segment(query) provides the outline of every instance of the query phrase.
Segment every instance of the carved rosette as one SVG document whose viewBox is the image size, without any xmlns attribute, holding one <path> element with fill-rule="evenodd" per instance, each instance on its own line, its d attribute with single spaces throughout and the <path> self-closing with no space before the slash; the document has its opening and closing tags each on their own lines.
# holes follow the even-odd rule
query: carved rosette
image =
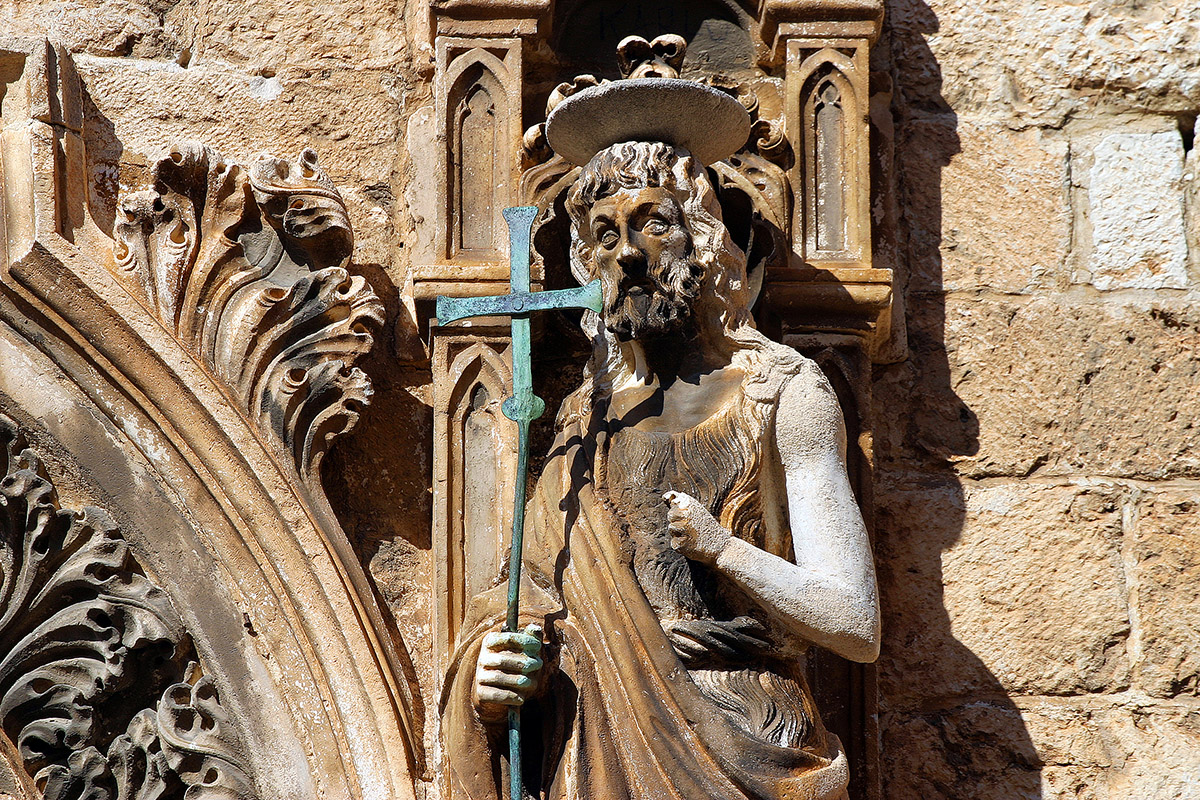
<svg viewBox="0 0 1200 800">
<path fill-rule="evenodd" d="M 117 275 L 222 382 L 246 415 L 287 449 L 300 476 L 311 482 L 334 437 L 351 429 L 371 394 L 370 381 L 353 363 L 369 350 L 383 321 L 383 305 L 364 279 L 347 271 L 353 240 L 345 205 L 330 179 L 320 170 L 315 152 L 306 148 L 295 161 L 263 157 L 247 171 L 200 144 L 179 146 L 154 166 L 154 187 L 125 194 L 120 199 L 114 251 Z"/>
<path fill-rule="evenodd" d="M 189 636 L 164 591 L 145 576 L 111 517 L 100 508 L 63 509 L 40 459 L 30 450 L 13 422 L 0 415 L 0 672 L 0 727 L 14 745 L 22 765 L 47 800 L 160 800 L 256 797 L 251 779 L 240 765 L 240 747 L 211 679 L 202 677 Z"/>
</svg>

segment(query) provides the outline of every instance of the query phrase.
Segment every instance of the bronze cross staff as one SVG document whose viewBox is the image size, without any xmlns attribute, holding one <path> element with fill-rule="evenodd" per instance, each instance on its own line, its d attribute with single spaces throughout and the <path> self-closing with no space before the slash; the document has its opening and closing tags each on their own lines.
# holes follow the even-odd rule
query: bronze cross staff
<svg viewBox="0 0 1200 800">
<path fill-rule="evenodd" d="M 510 293 L 506 295 L 463 298 L 436 297 L 436 313 L 438 324 L 445 325 L 468 317 L 489 316 L 509 316 L 511 320 L 513 395 L 503 402 L 502 411 L 506 417 L 517 423 L 519 443 L 509 567 L 507 616 L 503 631 L 515 633 L 518 629 L 518 609 L 529 453 L 529 424 L 544 414 L 545 402 L 533 393 L 530 344 L 530 313 L 535 311 L 570 308 L 587 308 L 598 313 L 603 309 L 600 282 L 597 278 L 585 286 L 571 289 L 536 292 L 530 292 L 530 256 L 532 227 L 539 209 L 527 206 L 504 209 L 503 214 L 510 232 Z M 511 707 L 508 713 L 510 800 L 523 800 L 521 768 L 520 723 L 520 707 Z"/>
</svg>

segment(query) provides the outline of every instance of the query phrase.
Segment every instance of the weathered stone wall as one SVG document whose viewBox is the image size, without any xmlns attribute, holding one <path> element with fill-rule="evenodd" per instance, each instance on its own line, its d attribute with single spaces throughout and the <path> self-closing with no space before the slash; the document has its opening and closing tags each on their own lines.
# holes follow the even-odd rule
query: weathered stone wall
<svg viewBox="0 0 1200 800">
<path fill-rule="evenodd" d="M 1200 7 L 1191 0 L 1000 3 L 993 0 L 893 0 L 873 60 L 881 88 L 891 87 L 899 254 L 908 319 L 909 358 L 875 371 L 877 546 L 886 623 L 880 674 L 884 798 L 1200 798 L 1200 361 L 1200 176 L 1192 139 L 1200 97 Z M 273 0 L 111 0 L 107 2 L 11 0 L 0 5 L 0 25 L 15 35 L 51 35 L 71 47 L 88 93 L 86 133 L 99 222 L 111 226 L 116 189 L 140 182 L 157 152 L 179 139 L 198 139 L 243 162 L 264 149 L 285 156 L 312 145 L 349 206 L 356 234 L 355 265 L 387 302 L 389 327 L 364 368 L 374 379 L 376 398 L 326 466 L 327 485 L 343 525 L 375 579 L 420 677 L 425 719 L 437 712 L 429 679 L 431 389 L 405 295 L 416 227 L 405 201 L 414 174 L 405 138 L 409 117 L 430 104 L 433 55 L 425 5 Z"/>
<path fill-rule="evenodd" d="M 1200 95 L 1200 6 L 1190 2 L 1002 2 L 899 0 L 891 4 L 875 66 L 893 80 L 902 258 L 908 263 L 909 360 L 876 371 L 878 548 L 886 623 L 880 687 L 886 798 L 1200 798 L 1199 618 L 1200 572 L 1200 321 L 1199 176 L 1193 134 Z"/>
</svg>

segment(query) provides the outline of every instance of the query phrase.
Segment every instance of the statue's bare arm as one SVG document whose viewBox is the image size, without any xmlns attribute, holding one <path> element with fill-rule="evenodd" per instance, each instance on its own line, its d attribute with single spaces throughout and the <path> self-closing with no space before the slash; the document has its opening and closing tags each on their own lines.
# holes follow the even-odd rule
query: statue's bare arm
<svg viewBox="0 0 1200 800">
<path fill-rule="evenodd" d="M 847 476 L 845 427 L 835 395 L 816 365 L 808 365 L 784 387 L 776 415 L 776 441 L 786 476 L 786 491 L 795 563 L 775 556 L 729 534 L 698 501 L 680 493 L 668 492 L 672 533 L 676 547 L 689 557 L 709 563 L 743 587 L 767 612 L 803 639 L 855 661 L 870 662 L 878 656 L 880 633 L 878 597 L 872 556 L 866 529 Z"/>
</svg>

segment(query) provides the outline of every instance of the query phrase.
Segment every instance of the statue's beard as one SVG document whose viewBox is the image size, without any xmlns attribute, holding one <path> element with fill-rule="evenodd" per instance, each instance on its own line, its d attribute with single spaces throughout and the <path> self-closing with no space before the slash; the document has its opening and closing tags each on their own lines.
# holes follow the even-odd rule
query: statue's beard
<svg viewBox="0 0 1200 800">
<path fill-rule="evenodd" d="M 607 287 L 604 319 L 606 326 L 620 341 L 643 340 L 680 332 L 690 320 L 693 305 L 699 293 L 704 268 L 692 255 L 647 270 L 644 278 L 622 278 L 616 287 Z"/>
</svg>

